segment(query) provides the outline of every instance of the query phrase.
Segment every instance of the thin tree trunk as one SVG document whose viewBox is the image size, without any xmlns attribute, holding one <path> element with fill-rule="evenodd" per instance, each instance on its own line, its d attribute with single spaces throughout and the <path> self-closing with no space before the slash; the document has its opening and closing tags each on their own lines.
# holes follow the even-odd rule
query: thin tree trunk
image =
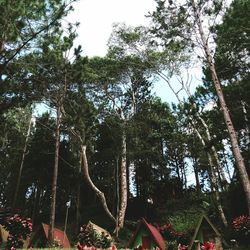
<svg viewBox="0 0 250 250">
<path fill-rule="evenodd" d="M 213 166 L 212 159 L 211 155 L 207 152 L 207 154 L 209 162 L 211 178 L 211 182 L 214 188 L 214 192 L 218 209 L 221 219 L 225 227 L 228 227 L 228 223 L 223 209 L 222 206 L 218 189 L 218 184 L 216 176 L 214 170 Z"/>
<path fill-rule="evenodd" d="M 19 190 L 21 179 L 24 164 L 26 153 L 27 155 L 27 147 L 30 134 L 32 122 L 32 118 L 31 116 L 29 123 L 27 132 L 25 140 L 24 148 L 23 148 L 21 164 L 20 165 L 16 183 L 14 195 L 12 203 L 12 211 L 14 211 L 16 206 L 17 197 L 18 197 Z"/>
<path fill-rule="evenodd" d="M 224 118 L 227 129 L 229 133 L 229 137 L 231 142 L 233 154 L 238 168 L 240 177 L 244 189 L 248 210 L 249 215 L 250 213 L 250 184 L 248 175 L 244 161 L 240 149 L 235 129 L 231 119 L 227 105 L 225 101 L 224 96 L 219 79 L 218 78 L 216 69 L 209 47 L 208 42 L 206 38 L 204 33 L 199 11 L 196 6 L 194 0 L 192 0 L 192 4 L 198 29 L 202 44 L 206 57 L 212 78 L 213 83 L 218 97 Z"/>
<path fill-rule="evenodd" d="M 119 225 L 118 224 L 119 207 L 120 201 L 120 185 L 119 170 L 119 161 L 120 160 L 116 159 L 116 194 L 117 198 L 116 209 L 116 227 L 117 229 Z M 118 237 L 118 232 L 119 234 L 118 230 L 115 230 L 116 234 L 116 237 Z"/>
<path fill-rule="evenodd" d="M 211 148 L 214 158 L 215 159 L 218 170 L 218 173 L 220 177 L 222 183 L 221 184 L 222 189 L 223 189 L 227 190 L 228 188 L 228 184 L 225 173 L 224 169 L 221 163 L 220 162 L 218 154 L 214 146 L 211 147 Z"/>
<path fill-rule="evenodd" d="M 246 140 L 245 138 L 246 150 L 248 151 L 248 155 L 250 155 L 250 137 L 249 120 L 247 115 L 246 102 L 242 100 L 241 101 L 243 113 L 245 124 L 245 129 L 244 133 Z M 248 157 L 248 166 L 250 169 L 250 157 Z"/>
<path fill-rule="evenodd" d="M 81 167 L 84 178 L 86 182 L 89 186 L 95 193 L 100 201 L 103 208 L 108 217 L 115 223 L 116 223 L 116 219 L 115 218 L 110 211 L 107 205 L 106 199 L 104 193 L 99 190 L 94 184 L 91 179 L 89 175 L 88 168 L 88 163 L 86 153 L 86 147 L 85 145 L 81 145 L 80 147 L 81 151 L 80 153 L 81 161 Z"/>
<path fill-rule="evenodd" d="M 216 162 L 216 164 L 218 168 L 218 172 L 221 178 L 222 182 L 222 189 L 223 189 L 225 185 L 226 190 L 228 188 L 228 184 L 226 179 L 224 170 L 219 159 L 219 157 L 214 145 L 212 145 L 211 148 L 212 153 L 214 158 Z M 212 140 L 210 132 L 208 126 L 202 117 L 198 114 L 197 113 L 198 118 L 202 124 L 205 129 L 205 130 L 207 137 L 208 141 L 211 142 Z"/>
<path fill-rule="evenodd" d="M 193 165 L 195 178 L 196 184 L 196 189 L 198 193 L 201 193 L 201 188 L 199 178 L 199 174 L 198 169 L 197 167 L 198 163 L 196 158 L 193 158 Z"/>
<path fill-rule="evenodd" d="M 127 176 L 126 157 L 126 153 L 127 155 L 126 148 L 126 136 L 124 128 L 123 127 L 122 138 L 122 151 L 121 156 L 120 175 L 120 205 L 118 217 L 118 225 L 116 229 L 116 232 L 119 232 L 120 229 L 123 228 L 124 224 L 125 216 L 127 205 L 127 194 L 128 190 L 127 185 Z"/>
<path fill-rule="evenodd" d="M 80 223 L 81 214 L 80 216 L 80 210 L 81 194 L 81 187 L 80 183 L 78 183 L 77 190 L 76 205 L 76 224 L 75 233 L 76 235 L 79 231 Z"/>
<path fill-rule="evenodd" d="M 34 226 L 36 224 L 36 220 L 39 207 L 40 202 L 41 192 L 42 191 L 40 186 L 39 183 L 38 183 L 36 191 L 35 199 L 34 204 L 32 215 L 32 222 Z"/>
<path fill-rule="evenodd" d="M 61 115 L 61 109 L 60 107 L 61 106 L 57 107 L 56 126 L 56 138 L 55 150 L 54 167 L 52 184 L 51 197 L 50 217 L 48 233 L 48 242 L 49 246 L 52 246 L 54 241 L 54 236 L 55 216 L 56 201 L 57 185 L 58 173 L 59 157 L 60 139 L 60 135 Z"/>
<path fill-rule="evenodd" d="M 223 156 L 226 168 L 227 174 L 230 180 L 231 183 L 233 179 L 233 176 L 231 175 L 227 161 L 227 157 L 225 153 L 225 150 L 223 150 Z"/>
<path fill-rule="evenodd" d="M 221 204 L 219 192 L 218 187 L 217 179 L 215 174 L 214 171 L 213 163 L 211 155 L 208 150 L 207 152 L 206 152 L 209 164 L 210 169 L 209 169 L 211 184 L 211 189 L 215 194 L 216 201 L 220 216 L 223 223 L 225 227 L 228 227 L 228 225 L 226 217 Z M 206 145 L 206 144 L 202 137 L 197 129 L 195 129 L 195 131 L 203 146 L 204 148 Z"/>
</svg>

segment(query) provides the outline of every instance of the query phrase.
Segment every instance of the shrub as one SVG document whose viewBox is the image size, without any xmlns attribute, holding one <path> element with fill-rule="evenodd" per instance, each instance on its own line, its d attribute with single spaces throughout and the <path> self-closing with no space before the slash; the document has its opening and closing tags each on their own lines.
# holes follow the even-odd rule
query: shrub
<svg viewBox="0 0 250 250">
<path fill-rule="evenodd" d="M 9 232 L 9 235 L 7 241 L 7 246 L 6 244 L 7 249 L 11 249 L 12 247 L 17 248 L 22 248 L 24 242 L 31 233 L 32 231 L 32 222 L 30 218 L 24 218 L 17 214 L 13 216 L 6 219 L 3 223 L 4 228 Z"/>
<path fill-rule="evenodd" d="M 159 227 L 158 228 L 158 229 L 162 235 L 165 240 L 175 241 L 182 244 L 187 244 L 188 242 L 188 236 L 187 234 L 182 232 L 178 232 L 173 228 L 171 224 L 168 223 L 163 225 Z"/>
<path fill-rule="evenodd" d="M 216 250 L 216 248 L 214 244 L 214 243 L 208 241 L 204 242 L 204 243 L 201 247 L 202 250 Z"/>
<path fill-rule="evenodd" d="M 236 238 L 238 239 L 240 243 L 245 244 L 250 244 L 250 217 L 248 216 L 242 215 L 240 216 L 235 218 L 232 223 L 232 226 L 235 233 Z"/>
<path fill-rule="evenodd" d="M 111 239 L 109 239 L 108 235 L 106 235 L 103 231 L 100 235 L 96 232 L 91 224 L 87 224 L 89 225 L 84 225 L 80 228 L 80 232 L 78 236 L 78 240 L 81 245 L 84 246 L 91 247 L 89 246 L 94 246 L 98 248 L 109 248 L 111 245 Z"/>
</svg>

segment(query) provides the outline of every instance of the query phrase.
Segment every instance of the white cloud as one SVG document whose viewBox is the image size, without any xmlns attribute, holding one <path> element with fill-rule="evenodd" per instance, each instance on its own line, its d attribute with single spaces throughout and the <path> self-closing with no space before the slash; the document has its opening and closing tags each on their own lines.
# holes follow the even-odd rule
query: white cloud
<svg viewBox="0 0 250 250">
<path fill-rule="evenodd" d="M 92 56 L 98 55 L 103 57 L 106 53 L 107 48 L 106 46 L 107 42 L 112 31 L 112 27 L 113 23 L 122 22 L 126 23 L 128 25 L 133 25 L 133 26 L 146 24 L 150 22 L 145 16 L 149 11 L 153 11 L 155 6 L 154 0 L 80 0 L 74 4 L 74 11 L 67 19 L 74 22 L 80 22 L 80 26 L 78 29 L 78 35 L 77 44 L 81 44 L 85 55 Z"/>
</svg>

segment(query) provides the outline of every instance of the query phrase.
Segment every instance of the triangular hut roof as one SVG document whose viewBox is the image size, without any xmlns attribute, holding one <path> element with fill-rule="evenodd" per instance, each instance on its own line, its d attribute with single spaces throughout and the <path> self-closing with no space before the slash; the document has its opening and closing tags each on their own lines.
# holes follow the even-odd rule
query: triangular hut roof
<svg viewBox="0 0 250 250">
<path fill-rule="evenodd" d="M 56 228 L 54 228 L 54 240 L 59 240 L 61 245 L 64 247 L 62 248 L 70 248 L 70 244 L 67 235 L 63 231 Z M 32 237 L 30 241 L 29 246 L 33 246 L 32 245 L 39 235 L 40 233 L 41 235 L 41 230 L 43 231 L 46 238 L 47 240 L 48 238 L 48 232 L 49 226 L 47 224 L 41 223 L 41 224 L 37 229 Z"/>
<path fill-rule="evenodd" d="M 191 241 L 189 249 L 192 249 L 192 247 L 196 238 L 197 238 L 197 235 L 204 221 L 209 225 L 216 235 L 217 237 L 221 237 L 221 235 L 214 225 L 213 224 L 206 215 L 202 215 L 198 223 L 193 236 Z"/>
<path fill-rule="evenodd" d="M 134 242 L 138 233 L 143 225 L 144 226 L 145 226 L 150 234 L 153 238 L 158 247 L 162 250 L 166 249 L 164 240 L 162 236 L 159 231 L 158 231 L 156 227 L 155 227 L 151 224 L 147 223 L 145 219 L 143 218 L 142 218 L 139 223 L 135 232 L 129 244 L 130 247 Z"/>
</svg>

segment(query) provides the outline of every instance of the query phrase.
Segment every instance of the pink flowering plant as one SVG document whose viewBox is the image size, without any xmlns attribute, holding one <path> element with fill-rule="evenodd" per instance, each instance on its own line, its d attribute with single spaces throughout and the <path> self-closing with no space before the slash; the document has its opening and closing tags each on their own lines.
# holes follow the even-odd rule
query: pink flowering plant
<svg viewBox="0 0 250 250">
<path fill-rule="evenodd" d="M 32 231 L 32 222 L 30 218 L 24 218 L 17 214 L 15 214 L 15 215 L 6 219 L 3 224 L 4 228 L 9 232 L 9 236 L 8 236 L 6 248 L 8 249 L 15 248 L 22 248 L 24 242 L 31 233 Z"/>
<path fill-rule="evenodd" d="M 181 232 L 177 232 L 170 223 L 167 223 L 159 227 L 158 228 L 164 239 L 168 241 L 169 245 L 169 249 L 174 248 L 172 249 L 176 249 L 177 244 L 178 246 L 178 250 L 187 250 L 188 248 L 188 244 L 187 246 L 188 240 L 188 235 L 185 233 Z M 171 242 L 173 243 L 170 243 Z"/>
<path fill-rule="evenodd" d="M 207 241 L 205 242 L 204 243 L 201 247 L 202 250 L 216 250 L 215 244 L 213 242 Z"/>
<path fill-rule="evenodd" d="M 242 215 L 240 216 L 235 218 L 232 223 L 232 226 L 235 233 L 236 238 L 240 241 L 240 243 L 246 244 L 250 244 L 250 217 L 248 216 Z"/>
</svg>

